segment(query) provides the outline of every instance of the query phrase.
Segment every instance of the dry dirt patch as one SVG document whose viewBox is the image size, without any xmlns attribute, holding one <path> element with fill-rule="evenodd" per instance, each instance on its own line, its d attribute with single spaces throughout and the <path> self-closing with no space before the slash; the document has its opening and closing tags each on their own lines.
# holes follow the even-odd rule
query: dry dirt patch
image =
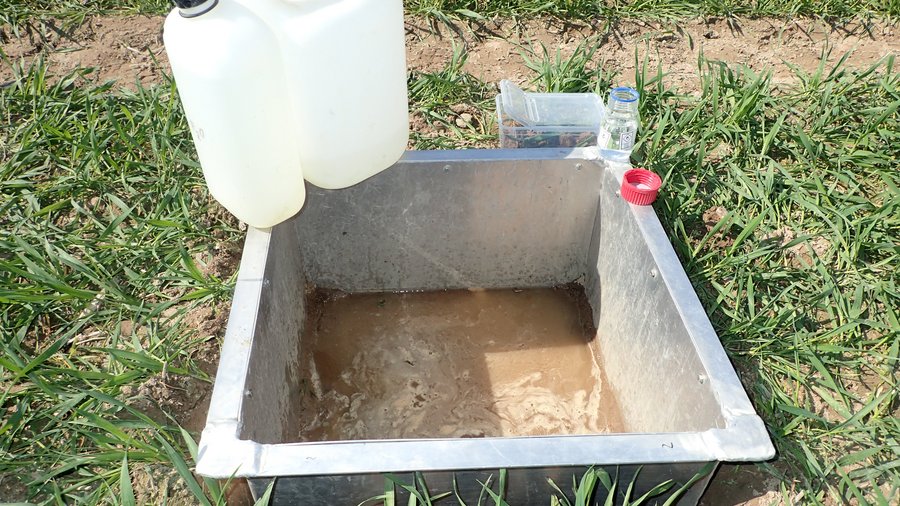
<svg viewBox="0 0 900 506">
<path fill-rule="evenodd" d="M 599 36 L 602 43 L 596 61 L 618 72 L 622 83 L 633 83 L 635 50 L 648 57 L 652 64 L 661 63 L 669 81 L 686 92 L 696 88 L 697 58 L 702 53 L 706 58 L 747 65 L 756 71 L 771 70 L 777 83 L 793 79 L 792 64 L 809 71 L 816 69 L 824 49 L 831 47 L 831 62 L 852 50 L 851 64 L 858 67 L 869 65 L 885 55 L 898 53 L 900 46 L 897 25 L 887 22 L 859 23 L 836 26 L 813 20 L 756 19 L 730 22 L 722 19 L 692 20 L 677 25 L 639 22 L 621 22 L 610 30 L 604 30 L 601 22 L 574 24 L 548 18 L 519 22 L 504 20 L 490 21 L 478 26 L 458 26 L 456 30 L 419 18 L 407 17 L 407 62 L 412 70 L 433 71 L 444 67 L 451 58 L 454 42 L 469 51 L 465 70 L 490 83 L 506 78 L 522 83 L 529 81 L 531 74 L 519 54 L 541 42 L 553 52 L 559 48 L 563 56 L 571 54 L 579 43 L 592 36 Z M 95 68 L 94 79 L 100 82 L 113 79 L 130 88 L 138 81 L 145 85 L 162 82 L 169 69 L 162 41 L 163 16 L 118 16 L 92 18 L 76 28 L 66 29 L 52 20 L 21 29 L 17 37 L 9 27 L 0 27 L 3 51 L 12 59 L 29 61 L 42 53 L 57 74 L 83 66 Z M 9 81 L 11 74 L 7 67 L 0 70 L 0 79 Z"/>
<path fill-rule="evenodd" d="M 499 21 L 477 30 L 465 30 L 455 34 L 446 29 L 436 31 L 415 19 L 407 19 L 409 66 L 414 69 L 436 70 L 448 61 L 452 52 L 452 39 L 461 39 L 470 54 L 464 70 L 490 83 L 505 78 L 524 83 L 532 76 L 519 55 L 529 47 L 535 48 L 542 43 L 553 53 L 559 48 L 563 56 L 570 54 L 588 37 L 597 36 L 603 41 L 596 58 L 607 68 L 618 72 L 622 83 L 634 83 L 635 49 L 643 59 L 645 54 L 654 68 L 661 62 L 669 83 L 690 92 L 697 87 L 697 62 L 701 53 L 708 59 L 747 65 L 756 71 L 772 70 L 775 82 L 786 82 L 794 79 L 792 64 L 810 72 L 818 66 L 824 50 L 831 48 L 830 63 L 852 50 L 851 64 L 858 67 L 868 66 L 887 54 L 897 54 L 900 47 L 896 25 L 888 23 L 856 24 L 837 27 L 813 20 L 788 21 L 768 19 L 748 20 L 730 23 L 722 19 L 693 20 L 676 25 L 639 22 L 622 22 L 607 34 L 598 23 L 578 25 L 551 19 L 541 19 L 520 23 Z"/>
<path fill-rule="evenodd" d="M 700 502 L 700 506 L 782 506 L 784 502 L 780 490 L 780 483 L 777 479 L 762 471 L 753 465 L 723 464 L 718 470 L 712 482 Z"/>
<path fill-rule="evenodd" d="M 54 21 L 36 22 L 18 30 L 18 37 L 10 27 L 0 27 L 0 40 L 4 51 L 10 59 L 30 61 L 38 55 L 44 55 L 54 73 L 64 73 L 80 67 L 90 67 L 96 69 L 92 77 L 98 82 L 113 80 L 132 88 L 138 80 L 144 85 L 160 82 L 164 79 L 159 69 L 169 69 L 162 42 L 162 17 L 134 16 L 112 17 L 98 17 L 86 20 L 82 25 L 69 29 Z M 4 66 L 0 71 L 0 79 L 7 80 L 11 77 L 9 69 Z"/>
</svg>

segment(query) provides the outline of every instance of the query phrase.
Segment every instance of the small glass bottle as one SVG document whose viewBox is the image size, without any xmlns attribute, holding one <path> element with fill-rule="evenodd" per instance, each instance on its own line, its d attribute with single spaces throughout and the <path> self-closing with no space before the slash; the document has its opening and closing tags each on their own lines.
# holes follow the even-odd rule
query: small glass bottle
<svg viewBox="0 0 900 506">
<path fill-rule="evenodd" d="M 614 162 L 628 162 L 632 150 L 635 143 L 640 121 L 638 112 L 639 94 L 635 89 L 628 87 L 617 87 L 610 92 L 605 116 L 601 122 L 598 135 L 598 144 L 603 158 Z"/>
</svg>

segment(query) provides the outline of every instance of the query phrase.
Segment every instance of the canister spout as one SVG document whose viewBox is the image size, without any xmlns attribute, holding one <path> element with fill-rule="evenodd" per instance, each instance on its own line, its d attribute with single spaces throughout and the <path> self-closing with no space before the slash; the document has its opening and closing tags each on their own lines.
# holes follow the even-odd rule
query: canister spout
<svg viewBox="0 0 900 506">
<path fill-rule="evenodd" d="M 174 0 L 175 5 L 179 10 L 180 16 L 187 18 L 197 17 L 210 11 L 218 4 L 218 0 Z"/>
</svg>

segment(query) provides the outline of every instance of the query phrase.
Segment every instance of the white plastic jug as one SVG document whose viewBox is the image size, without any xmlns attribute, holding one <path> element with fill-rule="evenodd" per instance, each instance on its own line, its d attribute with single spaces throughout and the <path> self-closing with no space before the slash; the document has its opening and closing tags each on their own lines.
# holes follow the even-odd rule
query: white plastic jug
<svg viewBox="0 0 900 506">
<path fill-rule="evenodd" d="M 409 133 L 404 24 L 402 0 L 237 0 L 267 22 L 280 40 L 296 129 L 292 138 L 298 146 L 305 179 L 319 187 L 333 189 L 351 186 L 387 168 L 400 158 L 407 146 Z"/>
<path fill-rule="evenodd" d="M 234 215 L 251 226 L 262 228 L 270 227 L 296 214 L 306 198 L 300 155 L 295 142 L 294 116 L 289 105 L 286 79 L 278 40 L 264 21 L 245 7 L 230 0 L 175 0 L 178 7 L 165 20 L 164 41 L 178 90 L 188 119 L 202 169 L 211 194 Z"/>
</svg>

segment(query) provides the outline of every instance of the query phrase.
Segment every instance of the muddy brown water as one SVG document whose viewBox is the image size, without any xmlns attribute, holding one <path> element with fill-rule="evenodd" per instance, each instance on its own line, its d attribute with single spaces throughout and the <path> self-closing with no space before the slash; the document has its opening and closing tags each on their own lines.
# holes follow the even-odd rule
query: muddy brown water
<svg viewBox="0 0 900 506">
<path fill-rule="evenodd" d="M 617 405 L 599 363 L 590 309 L 582 287 L 572 285 L 554 288 L 474 291 L 464 290 L 417 293 L 350 294 L 317 290 L 309 296 L 307 331 L 303 337 L 305 382 L 299 395 L 303 417 L 298 437 L 302 441 L 414 438 L 449 438 L 581 434 L 622 432 L 623 426 Z"/>
</svg>

